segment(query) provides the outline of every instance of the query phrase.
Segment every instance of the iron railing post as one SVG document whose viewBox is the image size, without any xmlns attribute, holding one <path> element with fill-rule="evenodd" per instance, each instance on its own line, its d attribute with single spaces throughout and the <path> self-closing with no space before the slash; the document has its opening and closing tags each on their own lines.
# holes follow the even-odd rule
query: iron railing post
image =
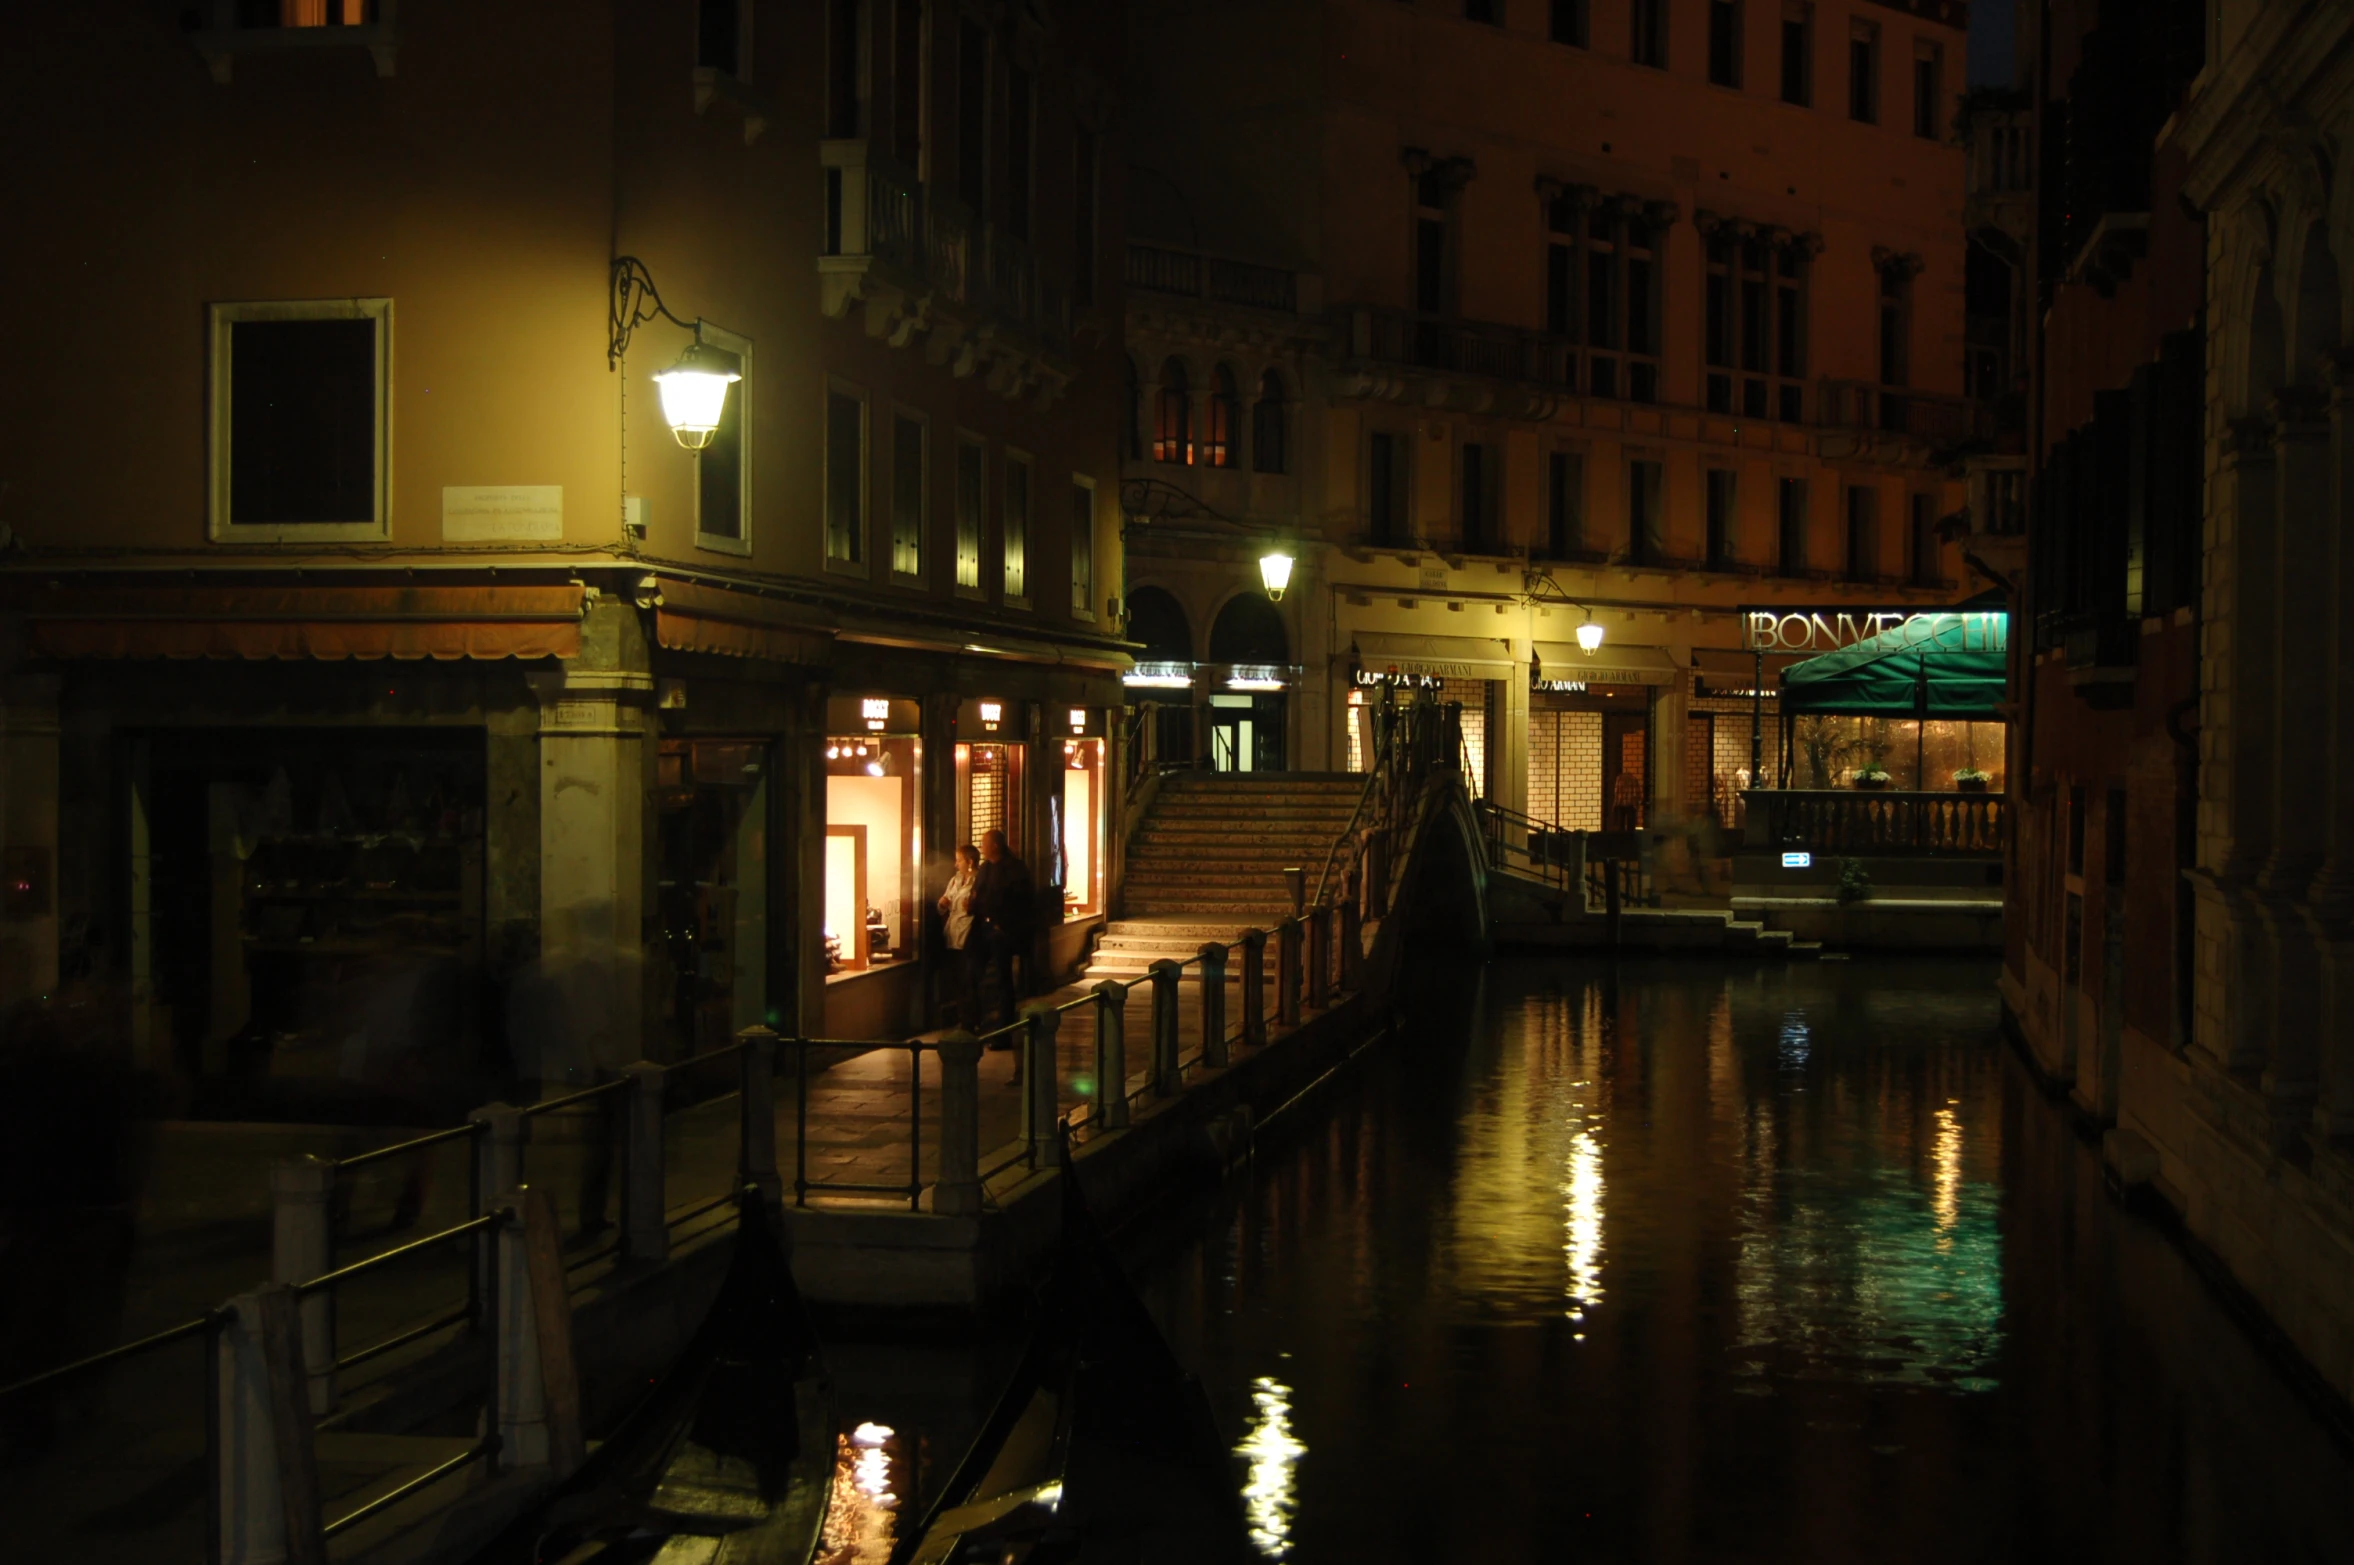
<svg viewBox="0 0 2354 1565">
<path fill-rule="evenodd" d="M 979 1213 L 981 1200 L 979 1169 L 979 1094 L 978 1071 L 982 1048 L 974 1033 L 960 1028 L 952 1031 L 936 1046 L 941 1068 L 942 1103 L 938 1177 L 934 1185 L 932 1210 L 939 1215 L 964 1216 Z"/>
<path fill-rule="evenodd" d="M 1151 966 L 1153 1051 L 1152 1072 L 1155 1094 L 1163 1098 L 1174 1097 L 1180 1089 L 1179 1042 L 1179 983 L 1182 967 L 1175 961 L 1162 959 Z"/>
<path fill-rule="evenodd" d="M 1124 985 L 1109 979 L 1099 982 L 1092 991 L 1096 1000 L 1096 1050 L 1095 1069 L 1098 1123 L 1106 1130 L 1126 1128 L 1130 1122 L 1124 1030 L 1127 991 Z"/>
<path fill-rule="evenodd" d="M 623 1093 L 624 1155 L 620 1247 L 621 1259 L 632 1264 L 658 1264 L 668 1258 L 663 1100 L 668 1076 L 659 1064 L 638 1060 L 622 1067 L 620 1075 L 629 1084 Z"/>
<path fill-rule="evenodd" d="M 1305 1003 L 1310 1010 L 1321 1011 L 1328 1009 L 1331 965 L 1330 906 L 1319 906 L 1310 910 L 1306 920 L 1307 948 L 1305 960 Z"/>
<path fill-rule="evenodd" d="M 741 1074 L 739 1152 L 739 1184 L 754 1184 L 771 1209 L 781 1208 L 782 1184 L 776 1160 L 776 1127 L 774 1094 L 777 1033 L 763 1025 L 742 1030 L 739 1057 Z M 799 1039 L 795 1046 L 806 1047 Z"/>
<path fill-rule="evenodd" d="M 1298 917 L 1287 917 L 1278 924 L 1277 1023 L 1288 1028 L 1296 1028 L 1301 1021 L 1302 943 L 1302 925 Z"/>
<path fill-rule="evenodd" d="M 1062 1011 L 1048 1001 L 1034 1000 L 1023 1005 L 1024 1025 L 1022 1032 L 1023 1065 L 1022 1126 L 1029 1165 L 1034 1169 L 1048 1166 L 1055 1157 L 1059 1100 L 1057 1044 Z"/>
<path fill-rule="evenodd" d="M 1229 1064 L 1225 1020 L 1225 992 L 1226 948 L 1223 943 L 1214 941 L 1203 944 L 1198 953 L 1202 1060 L 1207 1068 L 1224 1068 Z"/>
<path fill-rule="evenodd" d="M 1243 957 L 1241 982 L 1242 1040 L 1247 1047 L 1258 1048 L 1266 1043 L 1265 986 L 1266 971 L 1265 960 L 1266 932 L 1255 927 L 1243 931 L 1241 938 Z"/>
</svg>

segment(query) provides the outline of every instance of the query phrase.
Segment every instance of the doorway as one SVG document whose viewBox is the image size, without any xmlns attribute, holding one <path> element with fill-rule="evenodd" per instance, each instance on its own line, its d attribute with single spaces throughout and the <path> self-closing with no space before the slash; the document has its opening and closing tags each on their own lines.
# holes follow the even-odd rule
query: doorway
<svg viewBox="0 0 2354 1565">
<path fill-rule="evenodd" d="M 1279 771 L 1285 769 L 1286 731 L 1285 695 L 1279 694 L 1222 694 L 1209 697 L 1211 767 L 1218 772 Z"/>
</svg>

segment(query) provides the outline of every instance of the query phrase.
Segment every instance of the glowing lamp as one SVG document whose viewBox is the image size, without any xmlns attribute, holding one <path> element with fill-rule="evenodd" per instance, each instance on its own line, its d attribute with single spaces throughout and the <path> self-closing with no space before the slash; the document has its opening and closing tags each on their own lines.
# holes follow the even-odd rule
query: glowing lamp
<svg viewBox="0 0 2354 1565">
<path fill-rule="evenodd" d="M 680 446 L 697 453 L 706 448 L 717 432 L 724 411 L 728 387 L 742 378 L 739 356 L 699 341 L 692 343 L 671 368 L 653 377 L 659 392 L 664 416 Z"/>
<path fill-rule="evenodd" d="M 1590 656 L 1599 650 L 1604 640 L 1604 629 L 1593 621 L 1590 615 L 1576 628 L 1575 635 L 1577 643 L 1582 652 Z"/>
<path fill-rule="evenodd" d="M 1289 583 L 1295 561 L 1292 555 L 1279 551 L 1272 551 L 1260 557 L 1259 566 L 1264 590 L 1270 601 L 1280 601 Z"/>
<path fill-rule="evenodd" d="M 1087 726 L 1087 713 L 1085 709 L 1073 708 L 1068 711 L 1068 724 L 1072 732 L 1081 734 L 1085 733 Z"/>
</svg>

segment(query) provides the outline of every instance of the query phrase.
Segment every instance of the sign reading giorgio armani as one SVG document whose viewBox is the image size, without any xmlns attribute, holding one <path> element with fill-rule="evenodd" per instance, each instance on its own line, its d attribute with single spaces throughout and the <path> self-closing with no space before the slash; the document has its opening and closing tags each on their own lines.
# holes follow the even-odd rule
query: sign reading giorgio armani
<svg viewBox="0 0 2354 1565">
<path fill-rule="evenodd" d="M 1852 610 L 1744 608 L 1741 612 L 1744 650 L 1768 653 L 1822 654 L 1895 632 L 1902 645 L 1953 651 L 2003 651 L 2007 641 L 2007 614 L 2002 611 L 1856 611 Z"/>
</svg>

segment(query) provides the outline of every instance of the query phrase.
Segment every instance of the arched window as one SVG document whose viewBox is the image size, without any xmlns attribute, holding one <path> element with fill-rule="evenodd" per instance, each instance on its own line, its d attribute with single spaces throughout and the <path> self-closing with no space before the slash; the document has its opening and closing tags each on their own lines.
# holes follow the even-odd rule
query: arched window
<svg viewBox="0 0 2354 1565">
<path fill-rule="evenodd" d="M 1230 467 L 1236 465 L 1235 435 L 1240 400 L 1234 375 L 1228 365 L 1220 364 L 1213 369 L 1213 381 L 1208 407 L 1208 424 L 1204 455 L 1207 466 Z"/>
<path fill-rule="evenodd" d="M 1279 474 L 1287 472 L 1285 384 L 1279 371 L 1269 369 L 1262 377 L 1253 411 L 1252 438 L 1253 469 L 1260 473 Z"/>
<path fill-rule="evenodd" d="M 1213 620 L 1209 640 L 1209 659 L 1215 663 L 1280 666 L 1290 663 L 1289 638 L 1278 608 L 1257 591 L 1243 590 L 1227 601 Z"/>
<path fill-rule="evenodd" d="M 1173 356 L 1163 365 L 1157 399 L 1152 457 L 1157 462 L 1191 466 L 1194 459 L 1190 414 L 1190 388 L 1183 364 Z"/>
<path fill-rule="evenodd" d="M 1175 598 L 1164 589 L 1147 586 L 1134 589 L 1127 599 L 1127 632 L 1129 639 L 1142 645 L 1145 651 L 1139 661 L 1190 664 L 1196 658 L 1188 616 Z"/>
</svg>

